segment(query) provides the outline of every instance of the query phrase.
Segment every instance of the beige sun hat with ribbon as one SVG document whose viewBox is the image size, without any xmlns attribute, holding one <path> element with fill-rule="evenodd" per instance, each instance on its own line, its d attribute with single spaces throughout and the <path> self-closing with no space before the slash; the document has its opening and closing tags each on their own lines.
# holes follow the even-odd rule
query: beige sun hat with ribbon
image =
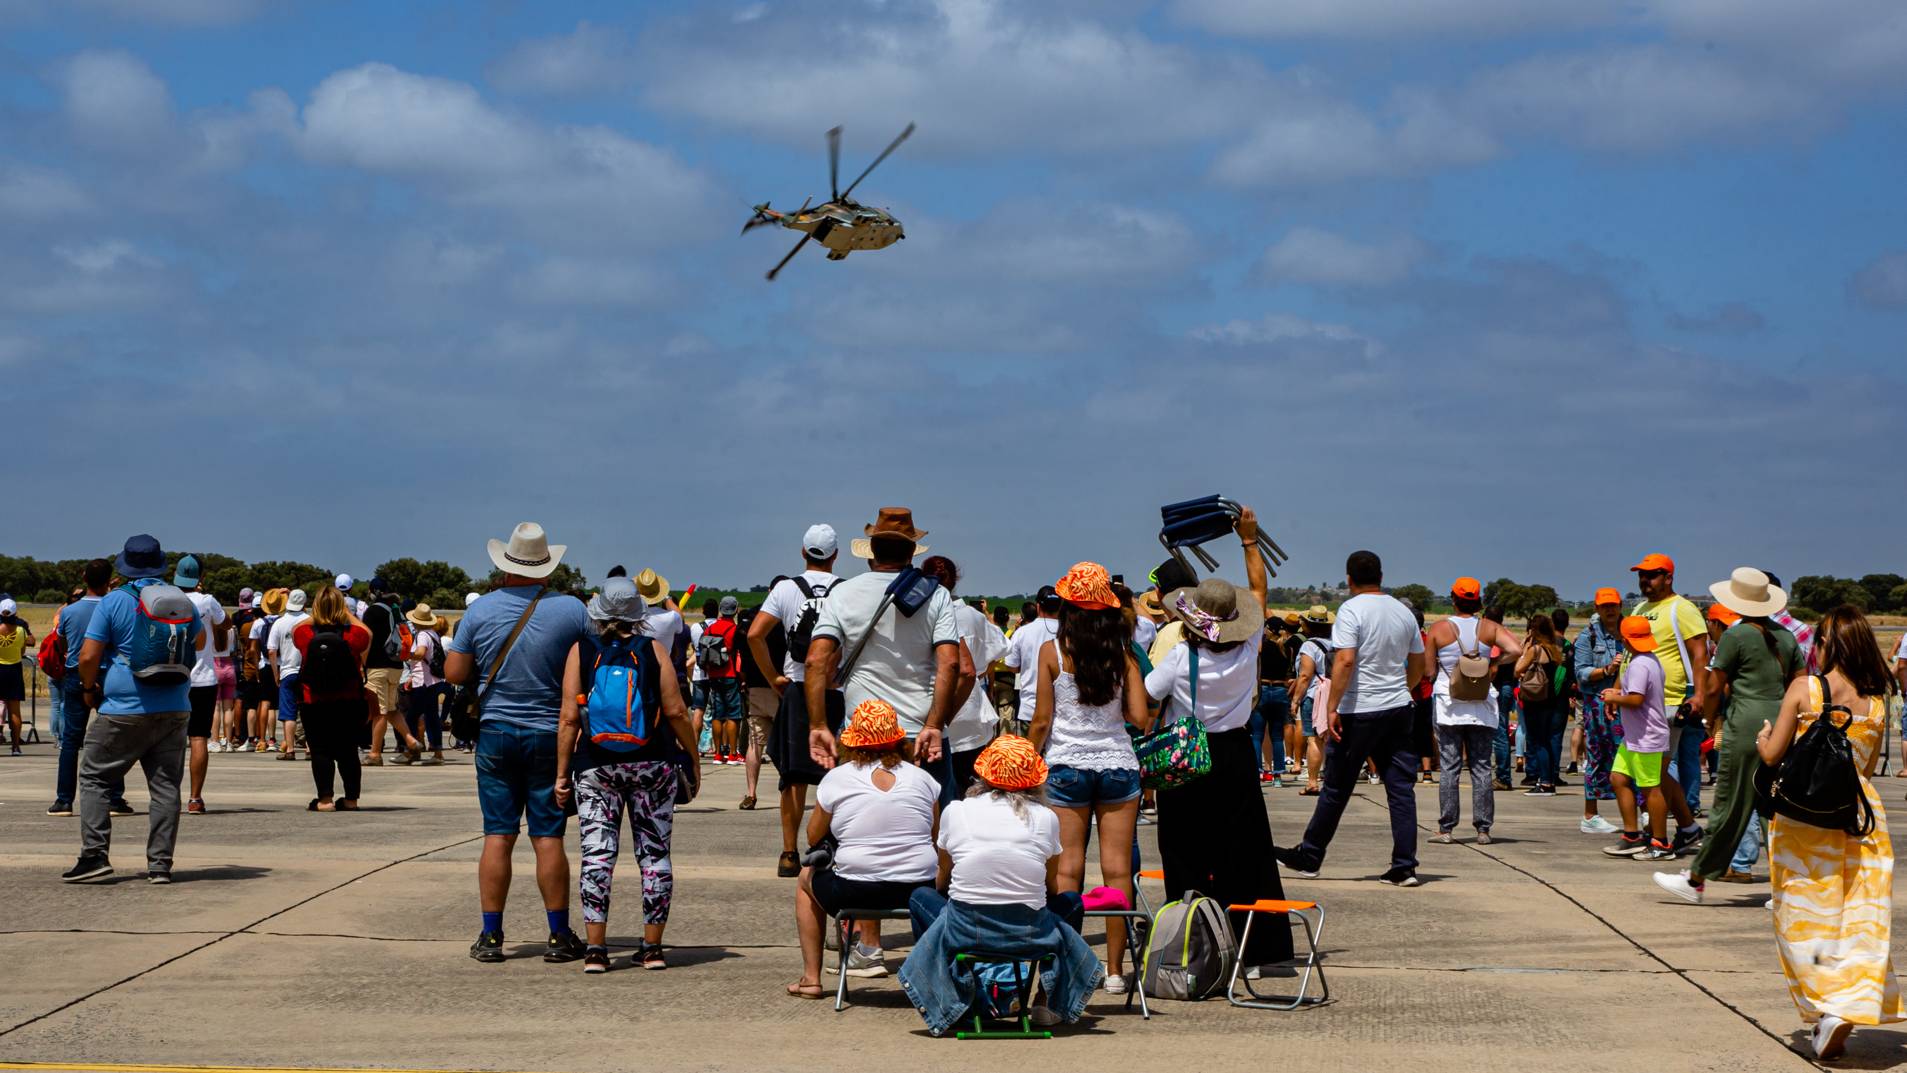
<svg viewBox="0 0 1907 1073">
<path fill-rule="evenodd" d="M 1710 591 L 1717 603 L 1741 615 L 1751 617 L 1763 617 L 1777 613 L 1786 607 L 1788 599 L 1786 592 L 1772 584 L 1767 574 L 1757 568 L 1739 567 L 1734 570 L 1728 580 L 1711 584 Z"/>
<path fill-rule="evenodd" d="M 488 540 L 488 553 L 494 565 L 505 573 L 532 579 L 546 578 L 553 573 L 567 549 L 567 545 L 553 545 L 549 543 L 543 527 L 535 522 L 524 522 L 516 526 L 507 542 L 492 539 Z"/>
</svg>

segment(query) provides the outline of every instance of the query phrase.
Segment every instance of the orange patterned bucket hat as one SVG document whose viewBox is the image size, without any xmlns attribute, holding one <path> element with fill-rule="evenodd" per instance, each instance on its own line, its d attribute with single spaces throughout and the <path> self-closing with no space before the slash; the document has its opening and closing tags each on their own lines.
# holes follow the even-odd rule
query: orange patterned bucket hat
<svg viewBox="0 0 1907 1073">
<path fill-rule="evenodd" d="M 1104 566 L 1091 562 L 1078 562 L 1055 584 L 1055 590 L 1062 599 L 1079 607 L 1096 610 L 1117 609 L 1120 605 L 1112 587 L 1109 573 Z"/>
<path fill-rule="evenodd" d="M 845 748 L 868 749 L 883 748 L 902 741 L 905 735 L 898 722 L 898 715 L 893 706 L 884 700 L 870 699 L 857 705 L 851 714 L 848 724 L 840 733 L 839 744 Z"/>
<path fill-rule="evenodd" d="M 1047 764 L 1028 738 L 1008 734 L 999 736 L 980 753 L 974 763 L 974 773 L 993 787 L 1011 791 L 1027 790 L 1043 785 L 1048 777 Z"/>
</svg>

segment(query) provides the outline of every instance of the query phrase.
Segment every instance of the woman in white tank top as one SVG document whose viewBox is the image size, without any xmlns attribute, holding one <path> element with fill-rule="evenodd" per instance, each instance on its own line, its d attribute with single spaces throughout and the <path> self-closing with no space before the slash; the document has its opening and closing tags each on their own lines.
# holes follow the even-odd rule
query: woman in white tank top
<svg viewBox="0 0 1907 1073">
<path fill-rule="evenodd" d="M 1132 651 L 1132 626 L 1113 591 L 1108 573 L 1099 564 L 1079 563 L 1056 586 L 1062 600 L 1057 638 L 1039 651 L 1036 702 L 1029 736 L 1049 762 L 1048 799 L 1059 819 L 1061 847 L 1058 869 L 1058 890 L 1080 892 L 1083 886 L 1085 849 L 1092 822 L 1097 818 L 1103 881 L 1133 901 L 1132 857 L 1141 788 L 1138 764 L 1126 725 L 1146 729 L 1150 722 L 1143 677 Z M 1127 989 L 1122 971 L 1126 934 L 1122 927 L 1107 930 L 1107 991 L 1117 994 Z"/>
<path fill-rule="evenodd" d="M 1493 645 L 1503 649 L 1499 659 L 1515 660 L 1523 648 L 1519 639 L 1495 623 L 1476 617 L 1481 608 L 1481 585 L 1475 578 L 1458 578 L 1450 592 L 1457 614 L 1432 625 L 1427 633 L 1424 671 L 1435 676 L 1432 693 L 1435 729 L 1440 761 L 1438 833 L 1430 840 L 1436 844 L 1451 844 L 1460 813 L 1459 775 L 1467 771 L 1472 787 L 1472 820 L 1479 844 L 1488 844 L 1494 819 L 1494 753 L 1498 710 L 1493 688 L 1481 700 L 1462 700 L 1451 696 L 1451 683 L 1459 659 L 1465 655 L 1481 655 L 1488 659 Z"/>
</svg>

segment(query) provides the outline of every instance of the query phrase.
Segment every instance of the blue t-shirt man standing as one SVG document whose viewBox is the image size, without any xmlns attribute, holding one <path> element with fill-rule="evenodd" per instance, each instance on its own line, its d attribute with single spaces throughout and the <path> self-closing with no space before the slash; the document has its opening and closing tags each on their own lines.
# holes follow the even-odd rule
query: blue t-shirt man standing
<svg viewBox="0 0 1907 1073">
<path fill-rule="evenodd" d="M 141 625 L 140 590 L 159 584 L 168 564 L 158 539 L 144 533 L 128 539 L 114 567 L 129 584 L 104 595 L 88 621 L 77 667 L 86 706 L 99 712 L 87 727 L 79 766 L 82 843 L 79 861 L 62 878 L 68 882 L 97 881 L 113 874 L 108 855 L 111 834 L 110 789 L 137 762 L 146 774 L 150 795 L 146 877 L 151 884 L 170 883 L 177 829 L 189 707 L 189 680 L 158 684 L 135 677 L 127 655 Z M 184 626 L 196 649 L 206 642 L 198 615 L 187 614 Z"/>
<path fill-rule="evenodd" d="M 65 675 L 58 684 L 63 697 L 63 718 L 59 734 L 55 800 L 47 810 L 48 816 L 72 816 L 74 803 L 78 800 L 78 763 L 91 713 L 78 669 L 88 627 L 111 584 L 113 569 L 112 560 L 97 558 L 88 562 L 81 573 L 86 595 L 62 608 L 57 617 L 55 636 L 64 653 Z M 108 786 L 108 811 L 115 816 L 130 816 L 135 812 L 124 799 L 123 779 Z"/>
</svg>

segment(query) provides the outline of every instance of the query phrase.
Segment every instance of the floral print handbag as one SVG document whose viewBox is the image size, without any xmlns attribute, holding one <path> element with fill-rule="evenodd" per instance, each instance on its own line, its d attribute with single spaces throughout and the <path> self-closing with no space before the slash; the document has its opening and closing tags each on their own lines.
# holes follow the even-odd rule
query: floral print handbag
<svg viewBox="0 0 1907 1073">
<path fill-rule="evenodd" d="M 1187 785 L 1211 772 L 1212 760 L 1206 727 L 1196 714 L 1198 671 L 1198 648 L 1190 647 L 1191 711 L 1162 723 L 1150 733 L 1138 734 L 1135 730 L 1133 744 L 1145 788 L 1156 790 L 1173 789 Z"/>
</svg>

